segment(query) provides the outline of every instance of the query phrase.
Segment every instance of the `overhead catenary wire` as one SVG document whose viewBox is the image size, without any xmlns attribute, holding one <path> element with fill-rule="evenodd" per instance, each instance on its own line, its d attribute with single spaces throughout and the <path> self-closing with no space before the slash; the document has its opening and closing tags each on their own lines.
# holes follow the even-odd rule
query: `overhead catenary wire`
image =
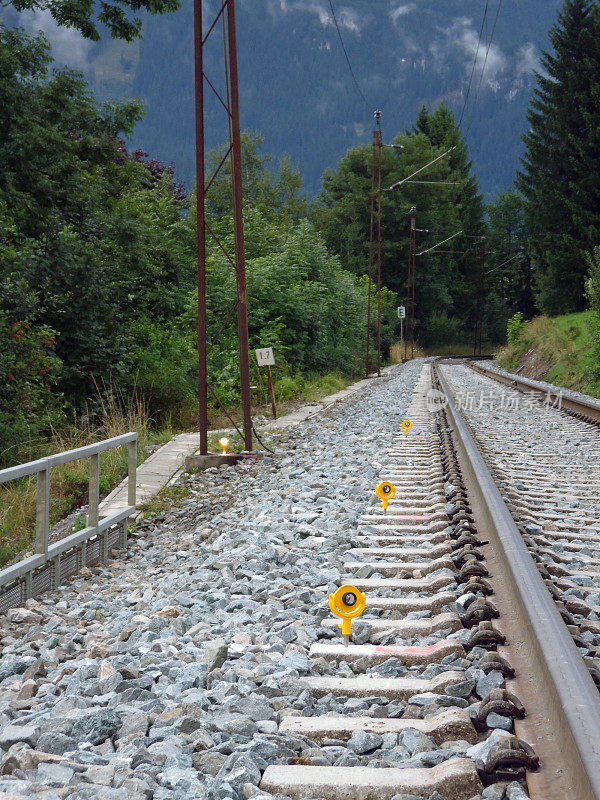
<svg viewBox="0 0 600 800">
<path fill-rule="evenodd" d="M 429 253 L 435 250 L 450 241 L 461 235 L 463 231 L 459 231 L 435 245 L 419 253 L 415 253 L 415 257 L 419 257 Z"/>
<path fill-rule="evenodd" d="M 343 39 L 333 5 L 333 0 L 329 0 L 329 5 L 331 13 L 338 35 L 341 46 L 353 81 L 357 92 L 369 110 L 371 110 L 371 106 L 362 90 L 358 81 L 344 43 Z"/>
<path fill-rule="evenodd" d="M 460 129 L 469 98 L 475 72 L 485 24 L 489 6 L 489 0 L 486 0 L 483 19 L 480 30 L 474 59 L 471 72 L 467 91 L 458 123 L 458 128 Z"/>
<path fill-rule="evenodd" d="M 418 181 L 408 180 L 404 182 L 409 184 L 428 185 L 443 185 L 448 186 L 446 185 L 456 186 L 461 185 L 457 182 L 443 181 Z"/>
<path fill-rule="evenodd" d="M 456 149 L 456 144 L 447 151 L 443 153 L 433 160 L 410 175 L 403 179 L 395 183 L 384 191 L 391 191 L 396 189 L 421 173 Z"/>
<path fill-rule="evenodd" d="M 512 257 L 508 259 L 493 269 L 487 272 L 486 274 L 491 274 L 503 268 L 517 259 L 522 257 L 524 255 L 521 253 L 517 253 Z"/>
<path fill-rule="evenodd" d="M 494 38 L 495 33 L 503 2 L 503 0 L 499 0 L 495 18 L 487 47 L 483 66 L 475 96 L 468 125 L 465 134 L 465 140 L 468 135 L 474 118 L 475 109 L 483 81 L 490 52 Z"/>
</svg>

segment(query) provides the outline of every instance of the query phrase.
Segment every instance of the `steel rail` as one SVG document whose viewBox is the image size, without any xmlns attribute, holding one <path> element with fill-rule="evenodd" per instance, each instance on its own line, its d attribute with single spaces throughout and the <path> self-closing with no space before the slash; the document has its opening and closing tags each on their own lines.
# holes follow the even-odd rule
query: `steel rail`
<svg viewBox="0 0 600 800">
<path fill-rule="evenodd" d="M 512 373 L 504 374 L 475 363 L 469 361 L 468 366 L 475 371 L 498 382 L 509 386 L 520 391 L 534 393 L 542 399 L 550 398 L 555 403 L 560 402 L 562 408 L 587 417 L 600 423 L 600 401 L 590 398 L 586 400 L 572 398 L 530 379 Z"/>
<path fill-rule="evenodd" d="M 545 721 L 546 735 L 531 743 L 542 750 L 545 746 L 559 753 L 558 764 L 547 765 L 557 778 L 556 783 L 544 797 L 567 797 L 579 800 L 600 800 L 600 695 L 495 483 L 489 470 L 465 422 L 459 413 L 451 391 L 438 365 L 433 363 L 434 374 L 448 400 L 445 411 L 454 435 L 461 467 L 475 508 L 483 517 L 494 553 L 495 577 L 504 583 L 510 597 L 507 616 L 509 624 L 518 625 L 518 642 L 511 638 L 511 651 L 517 649 L 526 666 L 524 680 L 533 685 L 532 696 L 521 700 L 537 719 Z"/>
</svg>

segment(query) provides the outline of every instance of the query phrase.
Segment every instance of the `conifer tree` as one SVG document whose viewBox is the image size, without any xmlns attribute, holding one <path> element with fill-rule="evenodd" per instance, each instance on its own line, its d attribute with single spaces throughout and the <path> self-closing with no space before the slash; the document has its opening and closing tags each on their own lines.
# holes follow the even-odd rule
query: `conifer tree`
<svg viewBox="0 0 600 800">
<path fill-rule="evenodd" d="M 538 304 L 544 312 L 554 314 L 580 310 L 584 307 L 584 285 L 587 266 L 585 256 L 600 240 L 600 153 L 598 128 L 600 124 L 600 16 L 597 4 L 588 0 L 566 0 L 555 25 L 550 31 L 551 51 L 542 54 L 542 69 L 537 75 L 538 85 L 528 113 L 530 129 L 524 136 L 526 151 L 517 183 L 525 198 L 525 218 L 532 240 L 536 274 Z"/>
<path fill-rule="evenodd" d="M 432 192 L 438 192 L 440 206 L 451 205 L 456 210 L 455 230 L 447 230 L 449 236 L 457 230 L 463 230 L 463 236 L 455 242 L 457 251 L 464 250 L 464 255 L 453 255 L 445 259 L 447 266 L 447 283 L 455 308 L 467 329 L 473 324 L 477 299 L 477 274 L 479 267 L 479 249 L 475 243 L 484 232 L 483 218 L 484 206 L 477 179 L 472 173 L 472 163 L 469 159 L 467 146 L 457 126 L 453 112 L 443 103 L 432 113 L 423 107 L 418 115 L 415 129 L 428 137 L 433 147 L 443 152 L 455 147 L 447 158 L 448 174 L 444 180 L 457 183 L 454 187 L 431 188 Z"/>
<path fill-rule="evenodd" d="M 483 233 L 483 205 L 476 178 L 472 174 L 466 146 L 450 109 L 443 105 L 433 113 L 422 107 L 413 129 L 395 137 L 393 141 L 403 149 L 384 148 L 382 152 L 382 184 L 384 189 L 416 172 L 455 146 L 450 154 L 432 164 L 413 183 L 405 182 L 398 190 L 382 193 L 382 282 L 397 293 L 402 303 L 406 297 L 408 242 L 411 207 L 417 208 L 418 251 L 424 252 L 460 230 L 477 237 Z M 337 169 L 325 171 L 321 195 L 313 209 L 313 216 L 329 247 L 340 255 L 342 263 L 351 271 L 364 276 L 368 267 L 372 149 L 367 145 L 352 149 L 341 159 Z M 415 289 L 417 337 L 425 344 L 454 341 L 469 337 L 475 317 L 477 249 L 472 247 L 466 256 L 433 252 L 418 259 Z M 466 249 L 476 240 L 465 238 L 455 240 L 457 252 Z"/>
</svg>

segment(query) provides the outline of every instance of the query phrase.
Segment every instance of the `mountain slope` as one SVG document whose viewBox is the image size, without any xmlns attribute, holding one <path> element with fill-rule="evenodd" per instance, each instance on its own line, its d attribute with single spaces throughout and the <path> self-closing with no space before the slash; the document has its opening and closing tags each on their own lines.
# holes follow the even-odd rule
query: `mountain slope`
<svg viewBox="0 0 600 800">
<path fill-rule="evenodd" d="M 237 7 L 242 126 L 263 132 L 266 149 L 278 156 L 287 151 L 305 176 L 308 192 L 317 192 L 323 170 L 335 164 L 348 147 L 371 140 L 373 108 L 381 108 L 384 136 L 387 140 L 413 122 L 420 105 L 446 101 L 460 115 L 469 80 L 483 14 L 484 0 L 416 0 L 409 2 L 382 0 L 337 0 L 335 8 L 351 62 L 371 108 L 364 105 L 352 82 L 326 0 L 238 0 Z M 194 162 L 192 1 L 185 0 L 176 14 L 146 19 L 143 41 L 130 45 L 108 41 L 88 47 L 83 68 L 102 95 L 131 95 L 143 98 L 149 113 L 136 131 L 135 144 L 168 162 L 174 162 L 178 174 L 189 184 L 193 179 Z M 463 125 L 483 188 L 490 197 L 511 184 L 521 151 L 520 135 L 526 126 L 525 112 L 530 96 L 540 48 L 547 47 L 547 30 L 553 22 L 562 0 L 504 0 L 480 92 L 479 80 L 499 0 L 490 0 L 482 44 Z M 208 132 L 213 145 L 225 138 L 225 121 L 216 104 L 211 104 Z M 217 40 L 207 55 L 207 72 L 216 77 L 221 66 L 222 51 Z M 205 5 L 217 8 L 215 0 Z"/>
</svg>

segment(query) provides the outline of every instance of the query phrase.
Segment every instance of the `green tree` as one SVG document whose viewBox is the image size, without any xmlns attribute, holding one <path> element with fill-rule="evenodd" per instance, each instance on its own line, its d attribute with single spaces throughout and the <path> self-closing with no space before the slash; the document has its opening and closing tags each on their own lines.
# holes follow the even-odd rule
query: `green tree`
<svg viewBox="0 0 600 800">
<path fill-rule="evenodd" d="M 192 285 L 191 251 L 181 221 L 181 204 L 173 190 L 173 178 L 167 169 L 158 177 L 155 168 L 127 155 L 118 137 L 131 132 L 142 111 L 138 103 L 98 105 L 81 76 L 67 70 L 48 75 L 49 51 L 45 39 L 0 27 L 0 204 L 10 210 L 13 245 L 1 263 L 2 280 L 25 280 L 39 299 L 39 320 L 57 332 L 55 352 L 63 363 L 58 386 L 74 406 L 82 406 L 102 388 L 112 383 L 116 388 L 130 386 L 136 350 L 135 328 L 143 319 L 168 320 L 183 312 L 186 295 Z"/>
<path fill-rule="evenodd" d="M 486 260 L 486 286 L 487 290 L 486 325 L 492 341 L 502 341 L 507 319 L 519 312 L 528 320 L 537 312 L 534 295 L 534 278 L 531 254 L 531 245 L 524 219 L 524 201 L 522 196 L 513 190 L 508 190 L 500 195 L 494 202 L 487 205 L 488 220 L 486 234 L 486 249 L 488 253 Z"/>
<path fill-rule="evenodd" d="M 526 151 L 517 184 L 525 199 L 525 218 L 532 240 L 537 283 L 537 302 L 544 312 L 554 314 L 584 309 L 585 253 L 600 241 L 600 225 L 597 212 L 600 205 L 600 79 L 600 12 L 597 4 L 587 0 L 566 0 L 550 35 L 552 50 L 542 54 L 542 70 L 537 75 L 538 84 L 528 114 L 530 129 L 524 136 Z"/>
<path fill-rule="evenodd" d="M 454 320 L 459 322 L 458 328 L 464 336 L 473 329 L 473 323 L 476 317 L 478 272 L 480 268 L 477 242 L 484 232 L 483 217 L 484 207 L 477 180 L 472 171 L 472 163 L 469 159 L 467 146 L 456 124 L 454 114 L 444 103 L 430 113 L 424 106 L 418 116 L 415 129 L 425 134 L 433 146 L 444 152 L 454 148 L 447 157 L 446 168 L 448 177 L 444 179 L 457 184 L 444 194 L 438 189 L 436 208 L 436 217 L 443 218 L 443 212 L 440 206 L 451 203 L 455 214 L 451 221 L 458 226 L 451 233 L 461 229 L 463 235 L 457 241 L 456 251 L 464 250 L 464 254 L 456 253 L 440 259 L 439 263 L 443 264 L 447 289 L 452 299 L 452 309 L 447 309 Z M 439 315 L 443 308 L 434 310 Z"/>
<path fill-rule="evenodd" d="M 593 313 L 593 319 L 591 328 L 592 332 L 592 345 L 590 357 L 588 361 L 590 372 L 590 377 L 596 380 L 600 379 L 600 245 L 597 245 L 587 256 L 586 260 L 588 267 L 588 272 L 586 282 L 586 296 L 590 309 Z"/>
<path fill-rule="evenodd" d="M 384 189 L 408 176 L 454 147 L 454 151 L 434 164 L 416 179 L 445 185 L 406 183 L 398 191 L 382 192 L 382 283 L 403 298 L 406 294 L 409 224 L 411 207 L 417 207 L 417 251 L 422 252 L 461 230 L 474 236 L 482 231 L 483 207 L 464 144 L 456 127 L 452 113 L 443 105 L 432 113 L 422 108 L 414 130 L 398 136 L 393 141 L 403 149 L 382 148 L 382 184 Z M 335 169 L 325 172 L 322 191 L 313 211 L 313 219 L 323 234 L 328 247 L 338 254 L 345 268 L 361 276 L 368 272 L 369 247 L 372 146 L 361 146 L 348 151 Z M 453 254 L 432 252 L 417 258 L 416 303 L 416 323 L 420 338 L 427 344 L 469 328 L 474 303 L 473 252 L 463 259 Z M 471 239 L 456 239 L 451 249 L 465 250 Z M 372 273 L 375 277 L 375 260 Z"/>
<path fill-rule="evenodd" d="M 85 0 L 27 0 L 9 0 L 9 4 L 19 11 L 49 11 L 56 22 L 60 25 L 78 30 L 86 38 L 97 41 L 101 38 L 102 27 L 107 28 L 113 38 L 131 41 L 141 35 L 142 20 L 135 14 L 141 10 L 154 15 L 176 11 L 180 6 L 180 0 L 115 0 L 111 2 L 104 0 L 96 4 Z"/>
<path fill-rule="evenodd" d="M 329 247 L 338 254 L 345 268 L 360 276 L 368 273 L 370 226 L 372 146 L 359 146 L 348 151 L 336 168 L 325 172 L 322 191 L 313 209 L 313 219 L 322 232 Z M 419 226 L 425 228 L 436 200 L 435 196 L 424 191 L 422 186 L 405 184 L 400 191 L 382 192 L 381 202 L 382 254 L 382 282 L 392 290 L 404 294 L 406 290 L 406 269 L 411 208 L 417 207 Z M 435 158 L 441 152 L 433 147 L 424 134 L 398 135 L 393 142 L 403 149 L 383 148 L 382 153 L 382 186 L 384 190 Z M 442 162 L 437 162 L 426 175 L 431 180 L 441 180 L 446 173 Z M 376 231 L 374 239 L 372 274 L 376 273 Z"/>
<path fill-rule="evenodd" d="M 61 419 L 62 403 L 53 390 L 59 377 L 60 363 L 54 353 L 55 333 L 49 326 L 35 322 L 39 311 L 39 300 L 22 279 L 5 277 L 0 273 L 0 466 L 6 466 L 15 460 L 19 453 L 37 440 L 40 434 L 52 424 L 57 424 Z M 0 215 L 3 232 L 0 236 L 0 266 L 12 245 L 6 215 Z"/>
<path fill-rule="evenodd" d="M 260 209 L 248 206 L 245 213 L 247 238 L 251 244 L 247 260 L 247 274 L 250 348 L 273 345 L 277 353 L 278 365 L 291 374 L 315 374 L 335 370 L 353 376 L 362 368 L 367 300 L 367 282 L 342 269 L 338 257 L 332 254 L 312 224 L 305 220 L 292 225 L 286 220 L 271 221 Z M 207 259 L 207 298 L 210 339 L 220 330 L 235 300 L 236 290 L 233 270 L 218 246 L 209 245 Z M 209 380 L 222 402 L 232 402 L 238 394 L 237 345 L 234 319 L 221 332 L 218 347 L 211 348 L 209 358 Z M 382 348 L 385 355 L 394 340 L 396 295 L 384 288 L 382 295 Z M 219 222 L 218 236 L 228 247 L 234 243 L 231 219 L 223 217 Z M 189 337 L 194 336 L 196 297 L 193 293 L 185 317 Z"/>
<path fill-rule="evenodd" d="M 292 168 L 289 158 L 285 156 L 281 159 L 278 171 L 274 173 L 270 168 L 273 160 L 271 155 L 262 151 L 264 140 L 259 132 L 244 131 L 241 135 L 243 193 L 245 204 L 259 208 L 267 215 L 279 215 L 291 221 L 300 219 L 307 214 L 308 207 L 306 199 L 301 193 L 303 180 L 299 172 Z M 207 194 L 207 212 L 216 217 L 222 217 L 231 213 L 232 196 L 231 175 L 231 159 L 227 158 L 215 178 L 211 179 L 226 154 L 227 147 L 223 145 L 208 153 L 207 183 L 213 180 Z"/>
</svg>

